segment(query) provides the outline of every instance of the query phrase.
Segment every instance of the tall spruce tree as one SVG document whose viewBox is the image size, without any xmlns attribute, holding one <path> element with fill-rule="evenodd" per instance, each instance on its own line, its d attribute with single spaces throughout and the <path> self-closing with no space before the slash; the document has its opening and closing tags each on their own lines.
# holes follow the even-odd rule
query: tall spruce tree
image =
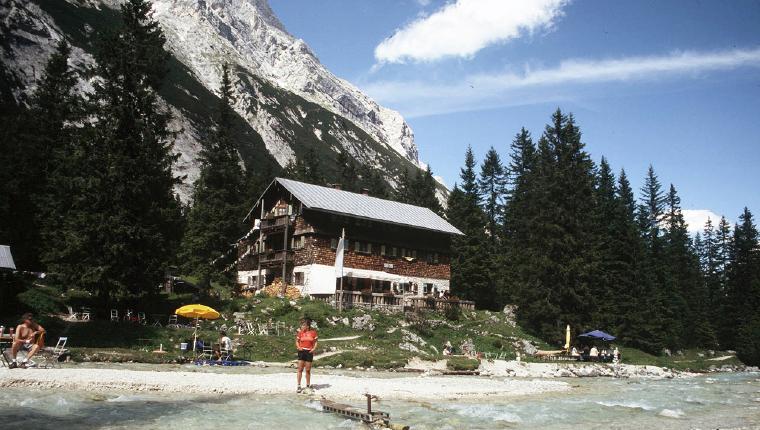
<svg viewBox="0 0 760 430">
<path fill-rule="evenodd" d="M 135 294 L 154 291 L 160 283 L 167 264 L 173 259 L 182 229 L 180 204 L 173 191 L 173 186 L 179 182 L 170 169 L 177 156 L 171 155 L 172 135 L 168 128 L 169 114 L 159 104 L 156 90 L 160 85 L 166 72 L 168 55 L 163 48 L 165 38 L 158 24 L 150 16 L 150 3 L 143 0 L 130 0 L 121 5 L 121 23 L 113 32 L 101 38 L 102 44 L 97 53 L 97 74 L 102 78 L 94 83 L 95 120 L 84 139 L 85 167 L 77 181 L 76 197 L 60 233 L 67 239 L 63 257 L 76 264 L 59 264 L 57 270 L 71 283 L 97 292 L 103 300 L 114 294 L 126 292 Z"/>
<path fill-rule="evenodd" d="M 342 189 L 349 191 L 356 192 L 360 191 L 361 186 L 354 161 L 347 155 L 346 151 L 342 151 L 338 154 L 336 162 L 339 170 L 338 175 L 338 180 Z"/>
<path fill-rule="evenodd" d="M 516 135 L 511 145 L 510 162 L 507 169 L 509 174 L 509 186 L 506 197 L 503 238 L 504 238 L 503 267 L 504 274 L 500 282 L 500 294 L 504 303 L 513 303 L 517 301 L 518 289 L 520 284 L 518 274 L 514 272 L 523 266 L 518 263 L 526 255 L 521 251 L 526 247 L 530 232 L 527 225 L 535 208 L 533 204 L 535 199 L 531 199 L 532 194 L 530 190 L 536 162 L 536 149 L 529 132 L 523 127 L 520 132 Z"/>
<path fill-rule="evenodd" d="M 527 238 L 522 251 L 523 256 L 514 270 L 519 286 L 519 306 L 518 317 L 526 327 L 547 339 L 560 339 L 565 324 L 580 328 L 587 328 L 591 322 L 589 311 L 595 307 L 594 298 L 589 292 L 593 290 L 594 275 L 598 261 L 594 244 L 594 165 L 585 151 L 580 132 L 571 115 L 564 115 L 559 109 L 552 115 L 552 120 L 539 141 L 535 171 L 531 175 L 530 196 L 532 209 L 528 221 L 522 226 L 531 234 L 523 233 Z"/>
<path fill-rule="evenodd" d="M 481 308 L 494 309 L 499 305 L 496 292 L 492 290 L 488 271 L 489 266 L 484 257 L 487 250 L 487 238 L 484 231 L 485 218 L 479 204 L 481 200 L 475 170 L 476 164 L 472 148 L 468 147 L 465 157 L 465 164 L 460 173 L 461 187 L 456 184 L 449 197 L 447 207 L 447 219 L 462 232 L 464 236 L 455 236 L 452 240 L 451 271 L 452 293 L 461 298 L 475 301 L 477 306 Z"/>
<path fill-rule="evenodd" d="M 506 175 L 505 170 L 498 153 L 492 146 L 487 153 L 481 165 L 480 176 L 478 180 L 478 185 L 480 189 L 480 193 L 483 197 L 483 210 L 486 216 L 486 229 L 489 235 L 491 244 L 495 246 L 499 238 L 501 232 L 504 213 L 504 202 L 506 190 Z"/>
<path fill-rule="evenodd" d="M 19 110 L 19 115 L 12 121 L 3 122 L 11 133 L 3 139 L 8 147 L 1 150 L 8 159 L 3 162 L 5 178 L 0 173 L 0 180 L 9 188 L 1 200 L 8 199 L 7 211 L 0 210 L 0 240 L 11 245 L 19 268 L 27 270 L 43 270 L 49 256 L 44 255 L 56 244 L 57 235 L 45 234 L 56 231 L 61 216 L 65 216 L 60 201 L 67 196 L 60 176 L 70 165 L 66 158 L 71 152 L 70 144 L 77 129 L 73 124 L 82 118 L 82 99 L 74 90 L 78 78 L 68 64 L 71 49 L 65 39 L 61 39 L 50 57 L 29 101 L 29 110 Z M 6 228 L 6 234 L 1 233 Z"/>
<path fill-rule="evenodd" d="M 633 191 L 625 171 L 621 169 L 616 190 L 617 214 L 614 218 L 613 234 L 618 240 L 617 246 L 613 249 L 615 263 L 614 270 L 617 275 L 616 284 L 608 286 L 616 293 L 612 296 L 616 302 L 616 315 L 613 321 L 622 341 L 652 353 L 659 353 L 664 345 L 664 338 L 662 332 L 662 316 L 659 295 L 654 292 L 655 286 L 653 277 L 645 264 L 646 248 L 636 220 L 636 203 Z"/>
<path fill-rule="evenodd" d="M 757 311 L 760 306 L 760 237 L 751 212 L 746 207 L 739 218 L 739 222 L 734 228 L 731 257 L 728 267 L 727 288 L 722 309 L 722 318 L 720 330 L 721 347 L 735 349 L 754 363 L 758 363 L 760 359 L 760 351 L 757 338 L 760 334 L 757 330 L 760 326 L 760 318 Z"/>
<path fill-rule="evenodd" d="M 707 305 L 708 293 L 700 276 L 699 261 L 690 241 L 687 227 L 680 206 L 680 198 L 677 194 L 675 187 L 671 184 L 666 200 L 668 209 L 665 215 L 665 258 L 667 263 L 669 284 L 663 286 L 667 306 L 673 314 L 673 322 L 674 326 L 670 328 L 674 336 L 673 346 L 691 346 L 713 347 L 716 342 L 715 333 L 709 318 Z"/>
<path fill-rule="evenodd" d="M 234 250 L 234 244 L 241 234 L 241 220 L 245 213 L 243 194 L 245 187 L 245 179 L 240 163 L 234 136 L 233 122 L 234 112 L 232 107 L 233 95 L 228 66 L 224 65 L 222 69 L 222 79 L 216 125 L 209 137 L 205 140 L 199 157 L 201 164 L 200 174 L 194 185 L 193 203 L 188 215 L 186 232 L 181 247 L 181 259 L 185 273 L 191 274 L 198 278 L 201 287 L 208 289 L 211 281 L 218 281 L 230 285 L 233 280 L 229 271 L 224 270 L 237 256 Z"/>
<path fill-rule="evenodd" d="M 700 254 L 700 261 L 704 285 L 708 295 L 707 302 L 708 313 L 711 321 L 718 321 L 720 306 L 724 292 L 722 281 L 723 276 L 719 253 L 719 239 L 712 220 L 708 217 L 701 235 L 701 247 L 697 248 Z"/>
</svg>

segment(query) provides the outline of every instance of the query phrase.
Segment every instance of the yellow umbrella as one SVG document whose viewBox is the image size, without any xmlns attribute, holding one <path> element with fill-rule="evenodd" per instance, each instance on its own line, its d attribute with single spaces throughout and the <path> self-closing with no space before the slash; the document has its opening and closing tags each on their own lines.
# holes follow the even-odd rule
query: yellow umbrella
<svg viewBox="0 0 760 430">
<path fill-rule="evenodd" d="M 196 322 L 194 331 L 193 352 L 196 348 L 197 338 L 198 320 L 202 318 L 211 320 L 219 318 L 220 316 L 219 312 L 210 307 L 199 304 L 193 304 L 189 305 L 186 305 L 176 309 L 175 314 L 181 316 L 188 318 L 195 318 Z"/>
<path fill-rule="evenodd" d="M 565 350 L 569 352 L 570 346 L 571 336 L 570 327 L 568 323 L 566 330 L 566 342 L 564 346 Z"/>
<path fill-rule="evenodd" d="M 186 305 L 176 309 L 175 314 L 188 318 L 196 318 L 207 319 L 211 320 L 219 318 L 220 316 L 219 312 L 210 307 L 204 305 L 198 304 L 193 304 L 189 305 Z"/>
</svg>

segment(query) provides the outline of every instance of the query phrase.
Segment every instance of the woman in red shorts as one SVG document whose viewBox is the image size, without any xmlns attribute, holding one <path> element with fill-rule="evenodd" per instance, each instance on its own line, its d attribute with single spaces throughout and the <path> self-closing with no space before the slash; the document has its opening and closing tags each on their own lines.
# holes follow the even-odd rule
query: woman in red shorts
<svg viewBox="0 0 760 430">
<path fill-rule="evenodd" d="M 301 323 L 301 327 L 298 331 L 296 337 L 296 347 L 298 352 L 297 371 L 297 381 L 298 385 L 297 392 L 302 392 L 301 382 L 303 370 L 305 370 L 306 376 L 306 388 L 311 390 L 310 377 L 310 372 L 313 360 L 313 353 L 317 346 L 318 332 L 311 327 L 312 321 L 310 318 L 304 318 Z"/>
</svg>

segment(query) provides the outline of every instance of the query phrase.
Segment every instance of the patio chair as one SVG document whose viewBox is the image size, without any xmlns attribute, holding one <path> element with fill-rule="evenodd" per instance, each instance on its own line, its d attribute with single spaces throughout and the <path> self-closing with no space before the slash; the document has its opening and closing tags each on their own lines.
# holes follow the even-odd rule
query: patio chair
<svg viewBox="0 0 760 430">
<path fill-rule="evenodd" d="M 233 357 L 233 350 L 231 349 L 221 349 L 220 352 L 220 360 L 223 361 L 232 361 Z"/>
<path fill-rule="evenodd" d="M 82 311 L 80 316 L 82 321 L 89 321 L 91 318 L 91 312 L 90 308 L 86 308 L 84 307 L 80 309 Z"/>
<path fill-rule="evenodd" d="M 146 326 L 147 322 L 146 316 L 144 312 L 138 312 L 137 319 L 138 323 Z"/>
<path fill-rule="evenodd" d="M 110 314 L 110 320 L 113 322 L 118 322 L 119 320 L 119 314 L 118 310 L 114 309 L 111 309 Z"/>
<path fill-rule="evenodd" d="M 44 366 L 37 366 L 43 368 L 60 367 L 60 360 L 62 356 L 69 352 L 66 346 L 68 337 L 59 337 L 59 338 L 55 346 L 51 349 L 47 348 L 40 354 L 40 358 L 45 362 Z"/>
<path fill-rule="evenodd" d="M 169 316 L 167 324 L 167 327 L 172 328 L 178 328 L 178 318 L 176 314 L 174 314 Z"/>
<path fill-rule="evenodd" d="M 133 311 L 130 309 L 125 310 L 124 321 L 130 322 L 131 320 L 132 322 L 133 315 Z"/>
<path fill-rule="evenodd" d="M 204 343 L 203 349 L 199 356 L 198 357 L 199 360 L 213 360 L 214 358 L 214 351 L 212 346 Z"/>
<path fill-rule="evenodd" d="M 162 325 L 160 321 L 161 317 L 161 315 L 158 315 L 152 314 L 152 319 L 153 321 L 152 326 L 155 327 L 162 327 Z"/>
<path fill-rule="evenodd" d="M 71 321 L 75 321 L 79 319 L 79 315 L 75 312 L 74 311 L 72 306 L 67 306 L 68 313 L 69 313 L 67 317 L 66 316 L 66 320 Z"/>
</svg>

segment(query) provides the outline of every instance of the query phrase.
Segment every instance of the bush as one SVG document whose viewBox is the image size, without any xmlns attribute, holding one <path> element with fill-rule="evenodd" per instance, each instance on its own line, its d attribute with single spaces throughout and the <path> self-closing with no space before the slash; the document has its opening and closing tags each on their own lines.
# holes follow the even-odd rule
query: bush
<svg viewBox="0 0 760 430">
<path fill-rule="evenodd" d="M 28 309 L 36 314 L 49 314 L 61 312 L 63 309 L 63 303 L 57 290 L 51 287 L 47 287 L 35 285 L 25 291 L 17 295 L 18 301 Z"/>
<path fill-rule="evenodd" d="M 283 301 L 275 307 L 271 313 L 271 317 L 282 317 L 287 315 L 297 310 L 287 301 Z"/>
<path fill-rule="evenodd" d="M 747 365 L 756 366 L 760 365 L 760 318 L 754 318 L 749 322 L 740 327 L 738 331 L 737 349 L 737 357 Z"/>
<path fill-rule="evenodd" d="M 322 302 L 310 301 L 302 305 L 302 313 L 303 318 L 308 318 L 317 323 L 319 327 L 325 326 L 327 316 L 329 316 L 330 310 L 329 305 Z"/>
<path fill-rule="evenodd" d="M 473 371 L 478 369 L 480 365 L 480 361 L 476 359 L 472 359 L 464 357 L 452 357 L 447 360 L 447 368 L 451 370 L 460 371 Z"/>
<path fill-rule="evenodd" d="M 460 307 L 452 305 L 445 308 L 444 313 L 445 318 L 450 321 L 458 321 L 460 320 L 462 316 L 462 312 Z"/>
</svg>

